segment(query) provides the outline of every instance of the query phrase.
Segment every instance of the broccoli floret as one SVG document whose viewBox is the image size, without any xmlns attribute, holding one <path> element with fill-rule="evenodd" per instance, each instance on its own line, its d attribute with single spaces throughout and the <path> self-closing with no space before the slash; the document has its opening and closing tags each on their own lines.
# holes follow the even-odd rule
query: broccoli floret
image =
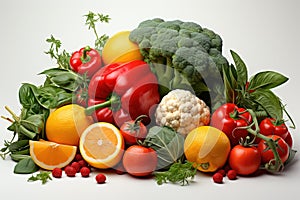
<svg viewBox="0 0 300 200">
<path fill-rule="evenodd" d="M 202 99 L 214 110 L 215 104 L 221 102 L 225 103 L 224 92 L 224 87 L 222 79 L 222 67 L 228 67 L 228 62 L 222 54 L 222 40 L 220 36 L 211 30 L 202 27 L 198 24 L 193 22 L 184 22 L 179 20 L 165 21 L 159 18 L 155 18 L 141 22 L 138 27 L 131 31 L 129 39 L 138 44 L 145 61 L 150 65 L 152 70 L 157 76 L 160 87 L 160 92 L 161 96 L 166 95 L 170 90 L 177 89 L 186 89 L 191 91 L 198 97 Z"/>
</svg>

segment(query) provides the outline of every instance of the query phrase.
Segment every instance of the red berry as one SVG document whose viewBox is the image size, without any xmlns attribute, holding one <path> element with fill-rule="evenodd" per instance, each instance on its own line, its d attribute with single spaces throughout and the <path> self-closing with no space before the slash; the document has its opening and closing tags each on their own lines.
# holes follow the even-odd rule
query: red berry
<svg viewBox="0 0 300 200">
<path fill-rule="evenodd" d="M 106 176 L 105 175 L 100 173 L 101 174 L 98 174 L 95 178 L 98 184 L 105 183 L 106 179 Z"/>
<path fill-rule="evenodd" d="M 83 156 L 82 158 L 81 154 L 77 153 L 75 156 L 74 160 L 77 161 L 83 160 Z"/>
<path fill-rule="evenodd" d="M 82 167 L 80 170 L 81 176 L 84 177 L 89 177 L 90 171 L 91 170 L 87 167 Z"/>
<path fill-rule="evenodd" d="M 227 176 L 229 180 L 235 180 L 237 176 L 237 174 L 235 170 L 230 170 L 227 172 Z"/>
<path fill-rule="evenodd" d="M 67 166 L 65 169 L 65 172 L 68 177 L 75 177 L 75 176 L 77 172 L 75 168 L 71 166 Z"/>
<path fill-rule="evenodd" d="M 218 172 L 214 174 L 213 177 L 213 181 L 216 183 L 222 183 L 223 181 L 223 175 L 220 173 Z"/>
<path fill-rule="evenodd" d="M 86 161 L 84 160 L 79 160 L 78 162 L 81 168 L 83 167 L 87 167 L 88 165 Z"/>
<path fill-rule="evenodd" d="M 71 163 L 71 167 L 74 167 L 77 173 L 78 172 L 79 172 L 81 167 L 79 163 L 75 161 Z"/>
<path fill-rule="evenodd" d="M 223 177 L 225 177 L 226 173 L 227 172 L 223 169 L 218 170 L 217 172 L 222 174 Z"/>
<path fill-rule="evenodd" d="M 61 178 L 62 176 L 62 169 L 60 168 L 54 168 L 52 171 L 52 176 L 56 178 Z"/>
</svg>

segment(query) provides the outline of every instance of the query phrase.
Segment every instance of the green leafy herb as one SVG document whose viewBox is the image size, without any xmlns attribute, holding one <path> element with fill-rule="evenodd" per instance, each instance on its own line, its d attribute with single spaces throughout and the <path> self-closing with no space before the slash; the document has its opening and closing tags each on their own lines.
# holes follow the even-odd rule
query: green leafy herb
<svg viewBox="0 0 300 200">
<path fill-rule="evenodd" d="M 96 29 L 96 23 L 98 22 L 105 23 L 109 23 L 110 18 L 109 15 L 106 15 L 98 13 L 94 13 L 90 11 L 89 12 L 89 13 L 83 16 L 87 17 L 86 18 L 86 23 L 84 24 L 88 25 L 88 30 L 93 29 L 94 33 L 96 37 L 95 44 L 95 48 L 99 50 L 101 50 L 109 37 L 105 34 L 104 34 L 99 37 L 99 36 Z"/>
<path fill-rule="evenodd" d="M 59 68 L 68 69 L 70 69 L 69 61 L 70 57 L 70 54 L 65 50 L 64 50 L 60 53 L 59 51 L 61 47 L 61 43 L 62 44 L 60 40 L 55 38 L 52 34 L 49 39 L 48 37 L 46 40 L 46 42 L 50 43 L 50 49 L 44 53 L 49 54 L 52 59 L 56 59 L 57 63 Z"/>
<path fill-rule="evenodd" d="M 42 184 L 44 184 L 48 182 L 48 180 L 52 180 L 51 175 L 50 177 L 51 172 L 45 171 L 43 171 L 35 175 L 32 175 L 28 180 L 28 182 L 35 181 L 40 181 L 38 180 L 42 181 Z"/>
<path fill-rule="evenodd" d="M 282 105 L 281 99 L 270 90 L 286 82 L 288 78 L 281 74 L 277 72 L 269 71 L 263 71 L 258 73 L 253 76 L 248 80 L 248 73 L 246 65 L 238 54 L 231 50 L 231 54 L 233 58 L 235 66 L 231 65 L 228 69 L 223 69 L 223 81 L 224 79 L 226 101 L 234 103 L 241 107 L 251 109 L 255 112 L 274 118 L 277 120 L 283 120 L 283 112 L 286 112 L 291 121 L 294 122 L 292 120 Z"/>
<path fill-rule="evenodd" d="M 249 81 L 249 85 L 248 89 L 251 90 L 255 90 L 260 88 L 265 89 L 271 89 L 276 87 L 288 81 L 288 78 L 281 74 L 277 72 L 271 71 L 264 71 L 256 74 L 252 77 L 251 77 Z"/>
<path fill-rule="evenodd" d="M 178 162 L 172 164 L 168 171 L 156 172 L 154 173 L 157 184 L 161 185 L 161 184 L 169 182 L 174 183 L 180 183 L 181 185 L 185 185 L 189 184 L 189 180 L 192 179 L 193 179 L 197 172 L 197 168 L 195 166 L 194 168 L 194 163 L 188 161 L 184 163 Z"/>
<path fill-rule="evenodd" d="M 19 174 L 30 174 L 35 172 L 39 170 L 40 169 L 34 162 L 31 157 L 27 157 L 19 161 L 16 165 L 14 169 L 14 173 Z"/>
</svg>

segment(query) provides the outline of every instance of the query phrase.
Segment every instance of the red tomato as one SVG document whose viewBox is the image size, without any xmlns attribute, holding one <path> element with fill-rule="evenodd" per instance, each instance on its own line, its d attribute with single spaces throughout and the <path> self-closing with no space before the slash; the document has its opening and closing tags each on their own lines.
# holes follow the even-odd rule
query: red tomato
<svg viewBox="0 0 300 200">
<path fill-rule="evenodd" d="M 290 147 L 291 149 L 293 145 L 293 140 L 292 136 L 290 132 L 288 132 L 288 133 L 284 140 L 285 140 L 285 141 Z"/>
<path fill-rule="evenodd" d="M 269 135 L 266 137 L 272 138 L 277 143 L 276 148 L 277 151 L 282 162 L 283 163 L 288 159 L 289 153 L 289 146 L 280 136 L 276 135 Z M 268 146 L 264 140 L 261 140 L 258 145 L 258 150 L 260 151 L 262 159 L 262 163 L 267 163 L 274 159 L 274 155 L 271 149 L 268 148 Z"/>
<path fill-rule="evenodd" d="M 260 131 L 260 133 L 266 136 L 269 135 L 277 135 L 284 139 L 285 139 L 288 134 L 288 129 L 284 122 L 277 124 L 276 125 L 276 120 L 272 118 L 266 118 L 262 120 L 259 125 Z M 260 141 L 259 139 L 258 141 Z"/>
<path fill-rule="evenodd" d="M 137 144 L 138 139 L 139 140 L 143 141 L 145 138 L 147 134 L 147 129 L 143 123 L 142 124 L 141 119 L 139 116 L 136 120 L 132 120 L 124 123 L 120 128 L 120 131 L 126 143 L 130 145 Z M 144 115 L 140 116 L 143 117 L 143 116 Z"/>
<path fill-rule="evenodd" d="M 240 145 L 235 145 L 232 149 L 229 155 L 229 164 L 232 169 L 236 171 L 237 174 L 242 175 L 248 175 L 252 174 L 258 170 L 261 163 L 261 157 L 260 153 L 257 148 L 253 146 L 249 147 L 244 146 Z"/>
<path fill-rule="evenodd" d="M 151 174 L 156 168 L 158 160 L 157 159 L 157 153 L 151 148 L 146 147 L 139 145 L 132 145 L 124 152 L 123 159 L 123 165 L 126 171 L 130 174 L 134 176 L 146 176 L 151 175 Z"/>
</svg>

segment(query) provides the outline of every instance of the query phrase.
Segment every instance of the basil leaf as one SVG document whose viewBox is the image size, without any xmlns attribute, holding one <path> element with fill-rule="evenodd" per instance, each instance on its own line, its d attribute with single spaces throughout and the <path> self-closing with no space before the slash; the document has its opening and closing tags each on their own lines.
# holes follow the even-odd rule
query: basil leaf
<svg viewBox="0 0 300 200">
<path fill-rule="evenodd" d="M 237 83 L 236 77 L 236 73 L 235 69 L 233 65 L 229 65 L 231 66 L 228 68 L 222 68 L 223 72 L 224 88 L 226 100 L 226 102 L 235 102 L 236 95 L 236 91 L 235 91 Z"/>
<path fill-rule="evenodd" d="M 283 117 L 283 111 L 282 109 L 280 100 L 271 90 L 267 89 L 260 89 L 262 88 L 255 90 L 254 92 L 250 94 L 251 98 L 263 108 L 264 108 L 267 113 L 273 118 L 279 120 L 281 120 Z"/>
<path fill-rule="evenodd" d="M 10 152 L 14 152 L 18 151 L 23 150 L 29 147 L 29 140 L 21 140 L 14 142 L 10 144 L 9 149 Z"/>
<path fill-rule="evenodd" d="M 248 80 L 248 73 L 247 68 L 245 64 L 239 55 L 232 50 L 230 50 L 232 57 L 236 66 L 237 78 L 237 82 L 239 86 L 242 86 L 242 88 L 245 86 Z"/>
<path fill-rule="evenodd" d="M 259 88 L 267 89 L 271 89 L 276 87 L 288 81 L 288 78 L 281 74 L 273 71 L 263 71 L 265 72 L 260 72 L 256 74 L 252 77 L 250 79 L 248 88 L 250 89 L 248 90 L 255 90 Z"/>
<path fill-rule="evenodd" d="M 34 162 L 31 157 L 27 157 L 19 161 L 16 165 L 14 169 L 14 173 L 19 174 L 30 174 L 35 172 L 39 170 L 39 168 Z"/>
<path fill-rule="evenodd" d="M 32 90 L 32 87 L 36 87 L 30 84 L 25 83 L 20 87 L 19 92 L 19 100 L 23 107 L 26 108 L 30 108 L 35 102 L 36 104 L 36 100 L 34 94 Z"/>
</svg>

